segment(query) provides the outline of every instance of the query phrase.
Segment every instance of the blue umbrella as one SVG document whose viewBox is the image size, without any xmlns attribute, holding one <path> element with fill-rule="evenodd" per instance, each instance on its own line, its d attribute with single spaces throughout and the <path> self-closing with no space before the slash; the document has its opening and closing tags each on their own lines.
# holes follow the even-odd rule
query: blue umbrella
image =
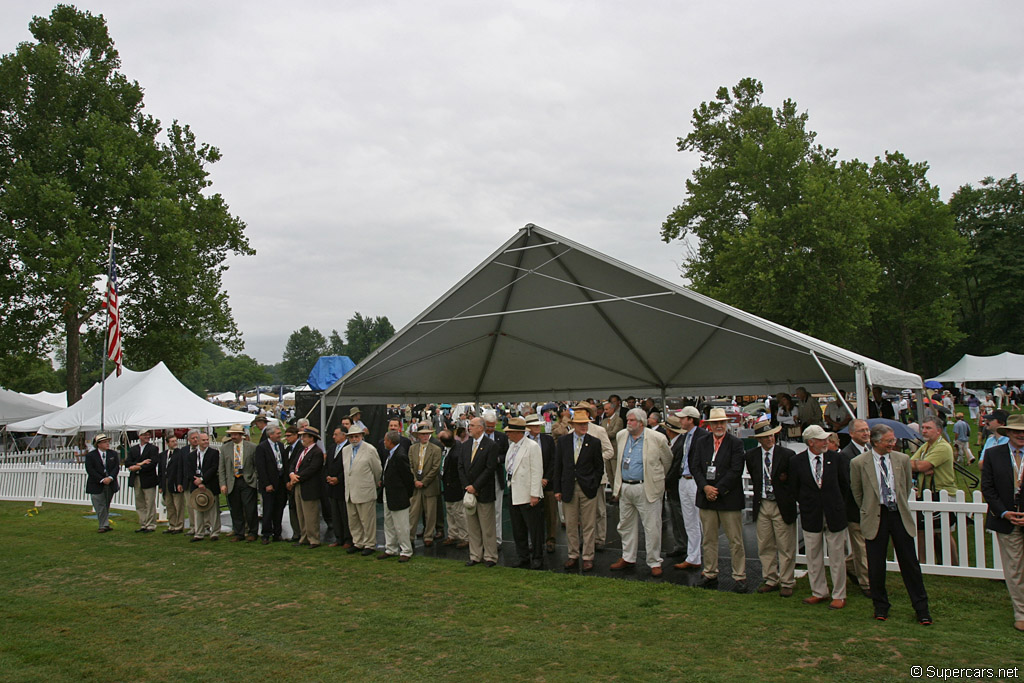
<svg viewBox="0 0 1024 683">
<path fill-rule="evenodd" d="M 901 422 L 895 420 L 884 418 L 873 418 L 866 421 L 870 427 L 880 424 L 886 425 L 892 428 L 897 439 L 920 440 L 922 435 L 912 430 L 906 425 Z M 840 431 L 843 433 L 848 433 L 848 427 Z"/>
<path fill-rule="evenodd" d="M 942 389 L 942 383 L 938 381 L 934 380 L 929 380 L 924 382 L 924 387 L 931 389 Z"/>
</svg>

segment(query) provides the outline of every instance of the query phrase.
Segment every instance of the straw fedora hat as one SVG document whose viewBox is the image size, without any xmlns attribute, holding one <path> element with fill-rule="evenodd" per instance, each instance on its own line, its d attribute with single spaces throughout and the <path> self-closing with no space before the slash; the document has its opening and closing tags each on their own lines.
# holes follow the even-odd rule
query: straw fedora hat
<svg viewBox="0 0 1024 683">
<path fill-rule="evenodd" d="M 763 420 L 756 423 L 753 428 L 753 438 L 759 438 L 773 435 L 781 431 L 781 425 L 777 425 L 772 429 L 770 420 Z"/>
<path fill-rule="evenodd" d="M 433 434 L 434 431 L 429 422 L 421 422 L 415 432 L 417 434 Z"/>
<path fill-rule="evenodd" d="M 591 421 L 590 418 L 589 411 L 586 410 L 578 406 L 578 409 L 574 410 L 571 422 L 576 423 L 588 423 Z"/>
<path fill-rule="evenodd" d="M 106 441 L 108 442 L 110 441 L 110 437 L 103 433 L 97 433 L 93 439 L 93 445 L 97 445 L 102 442 Z"/>
<path fill-rule="evenodd" d="M 527 428 L 526 421 L 521 417 L 512 417 L 503 431 L 507 432 L 511 431 L 518 432 L 525 432 Z"/>
<path fill-rule="evenodd" d="M 243 428 L 241 424 L 233 424 L 226 430 L 226 434 L 243 434 L 244 436 L 246 430 Z"/>
<path fill-rule="evenodd" d="M 705 419 L 705 423 L 706 422 L 729 421 L 729 417 L 724 409 L 725 408 L 712 408 L 710 411 L 709 417 Z"/>
<path fill-rule="evenodd" d="M 351 425 L 346 433 L 347 436 L 353 436 L 357 435 L 360 436 L 364 436 L 363 430 L 356 425 Z"/>
<path fill-rule="evenodd" d="M 1017 432 L 1024 431 L 1024 414 L 1012 414 L 1007 419 L 1007 423 L 1003 426 L 999 427 L 997 431 L 1002 435 L 1006 436 L 1009 431 Z"/>
<path fill-rule="evenodd" d="M 361 411 L 360 411 L 359 407 L 355 406 L 350 411 L 348 417 L 352 418 L 356 416 L 357 415 L 361 415 Z"/>
<path fill-rule="evenodd" d="M 668 415 L 661 423 L 662 426 L 673 431 L 681 433 L 683 429 L 680 418 L 676 415 Z"/>
</svg>

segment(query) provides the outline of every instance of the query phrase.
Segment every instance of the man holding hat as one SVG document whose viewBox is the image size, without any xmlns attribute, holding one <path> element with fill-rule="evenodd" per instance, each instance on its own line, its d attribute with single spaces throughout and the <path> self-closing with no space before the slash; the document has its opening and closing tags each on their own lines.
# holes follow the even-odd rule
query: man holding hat
<svg viewBox="0 0 1024 683">
<path fill-rule="evenodd" d="M 139 521 L 138 533 L 151 533 L 155 531 L 157 522 L 156 497 L 159 478 L 157 471 L 159 452 L 155 445 L 151 443 L 152 432 L 148 430 L 139 433 L 139 444 L 130 448 L 125 460 L 125 467 L 130 471 L 129 487 L 133 489 L 135 496 L 135 505 Z"/>
<path fill-rule="evenodd" d="M 193 535 L 192 542 L 201 541 L 207 534 L 212 542 L 218 540 L 221 526 L 220 518 L 218 493 L 220 489 L 218 476 L 220 456 L 219 452 L 210 447 L 210 435 L 202 431 L 198 436 L 197 447 L 194 455 L 190 455 L 184 463 L 184 472 L 190 497 L 191 513 L 193 524 Z M 192 494 L 196 490 L 204 491 L 212 500 L 212 505 L 198 505 Z"/>
<path fill-rule="evenodd" d="M 701 548 L 702 544 L 702 531 L 699 510 L 696 505 L 697 485 L 690 467 L 690 455 L 700 439 L 710 438 L 710 433 L 698 425 L 700 421 L 700 412 L 693 406 L 687 406 L 677 413 L 678 423 L 682 431 L 670 447 L 673 451 L 673 463 L 666 477 L 666 487 L 675 487 L 681 525 L 685 529 L 686 545 L 684 562 L 674 564 L 675 569 L 681 570 L 700 569 L 702 562 Z M 673 526 L 678 523 L 674 513 L 672 519 Z M 673 505 L 671 498 L 668 506 L 671 512 Z"/>
<path fill-rule="evenodd" d="M 511 497 L 511 521 L 518 561 L 517 567 L 539 569 L 543 568 L 544 524 L 542 500 L 544 496 L 542 484 L 544 463 L 540 445 L 525 436 L 527 430 L 526 421 L 521 417 L 512 417 L 504 430 L 510 442 L 504 466 Z"/>
<path fill-rule="evenodd" d="M 414 539 L 421 514 L 424 519 L 424 546 L 429 547 L 433 544 L 433 533 L 436 527 L 438 494 L 440 494 L 440 482 L 439 477 L 442 455 L 441 448 L 430 440 L 433 432 L 430 422 L 421 421 L 415 433 L 419 443 L 412 445 L 408 453 L 411 470 L 415 480 L 409 511 L 410 521 L 410 534 Z"/>
<path fill-rule="evenodd" d="M 626 429 L 617 433 L 617 453 L 613 489 L 613 500 L 619 500 L 619 516 L 618 531 L 622 539 L 623 556 L 609 567 L 612 571 L 634 567 L 637 558 L 639 538 L 639 524 L 643 523 L 646 546 L 646 561 L 654 578 L 663 574 L 661 551 L 662 529 L 662 510 L 666 473 L 672 463 L 672 452 L 664 435 L 645 426 L 647 415 L 642 409 L 636 408 L 627 412 Z M 676 424 L 679 429 L 678 418 L 670 417 Z"/>
<path fill-rule="evenodd" d="M 747 451 L 745 457 L 753 491 L 752 509 L 757 531 L 758 551 L 764 583 L 756 589 L 760 594 L 779 590 L 782 597 L 790 597 L 793 593 L 797 538 L 796 528 L 797 508 L 796 502 L 790 492 L 789 472 L 791 459 L 796 456 L 793 451 L 776 443 L 776 434 L 781 431 L 781 425 L 772 427 L 769 419 L 756 423 L 753 430 L 758 446 Z"/>
<path fill-rule="evenodd" d="M 999 547 L 1005 582 L 1011 599 L 1014 615 L 1014 628 L 1018 631 L 1024 631 L 1024 494 L 1021 489 L 1024 478 L 1024 414 L 1015 414 L 1008 417 L 1006 425 L 999 428 L 999 433 L 1008 439 L 1008 443 L 991 448 L 982 465 L 981 489 L 988 505 L 986 528 L 998 534 Z"/>
<path fill-rule="evenodd" d="M 806 604 L 817 604 L 828 602 L 830 609 L 842 609 L 846 603 L 846 574 L 845 551 L 847 536 L 847 520 L 843 492 L 849 485 L 846 469 L 841 464 L 839 452 L 827 450 L 829 433 L 818 425 L 811 425 L 804 430 L 803 437 L 808 450 L 792 458 L 790 465 L 791 488 L 799 504 L 801 524 L 803 531 L 812 596 L 802 600 Z M 824 551 L 827 543 L 833 586 L 830 603 L 824 567 Z"/>
<path fill-rule="evenodd" d="M 120 466 L 120 461 L 116 451 L 109 450 L 110 440 L 104 433 L 98 433 L 93 440 L 95 448 L 86 455 L 85 462 L 85 467 L 87 475 L 86 493 L 90 495 L 93 506 L 97 516 L 99 533 L 110 532 L 109 517 L 110 503 L 115 493 L 119 490 L 118 477 Z"/>
<path fill-rule="evenodd" d="M 288 487 L 292 489 L 297 507 L 298 520 L 300 530 L 299 545 L 307 545 L 312 549 L 320 547 L 320 510 L 324 481 L 323 476 L 324 454 L 317 444 L 319 437 L 319 430 L 311 426 L 305 426 L 300 431 L 301 449 L 290 474 Z"/>
<path fill-rule="evenodd" d="M 589 410 L 576 410 L 571 418 L 572 432 L 558 438 L 554 488 L 556 500 L 563 503 L 568 544 L 568 561 L 564 564 L 567 570 L 577 570 L 581 554 L 580 539 L 582 531 L 582 571 L 590 571 L 593 567 L 597 511 L 597 505 L 603 502 L 603 493 L 600 489 L 604 470 L 601 440 L 587 433 L 590 422 Z"/>
<path fill-rule="evenodd" d="M 226 433 L 230 439 L 220 447 L 219 470 L 220 491 L 227 496 L 232 522 L 233 534 L 232 541 L 255 541 L 259 531 L 258 522 L 257 488 L 259 483 L 255 457 L 256 445 L 244 439 L 246 431 L 241 424 L 230 425 Z"/>
<path fill-rule="evenodd" d="M 495 521 L 496 489 L 495 480 L 498 463 L 496 442 L 484 436 L 485 426 L 482 418 L 474 417 L 469 422 L 470 437 L 456 447 L 459 454 L 458 467 L 463 490 L 475 498 L 476 506 L 465 506 L 465 513 L 470 556 L 467 566 L 473 566 L 482 562 L 489 568 L 497 564 L 497 542 Z"/>
<path fill-rule="evenodd" d="M 735 582 L 734 592 L 746 593 L 745 553 L 742 535 L 742 512 L 745 506 L 742 478 L 745 454 L 742 441 L 728 431 L 729 418 L 723 408 L 712 408 L 706 422 L 711 433 L 709 437 L 698 440 L 691 449 L 689 466 L 697 486 L 696 505 L 699 509 L 702 529 L 702 587 L 712 589 L 718 588 L 718 565 L 719 527 L 723 530 L 729 542 L 732 562 L 732 576 Z"/>
</svg>

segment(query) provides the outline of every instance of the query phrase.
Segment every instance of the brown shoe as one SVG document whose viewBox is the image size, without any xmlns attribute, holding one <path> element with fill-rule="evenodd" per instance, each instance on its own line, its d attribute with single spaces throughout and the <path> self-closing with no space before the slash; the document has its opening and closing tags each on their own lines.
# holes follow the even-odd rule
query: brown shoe
<svg viewBox="0 0 1024 683">
<path fill-rule="evenodd" d="M 245 538 L 246 542 L 252 542 L 256 541 L 256 537 L 253 535 L 247 535 Z"/>
<path fill-rule="evenodd" d="M 681 570 L 700 569 L 700 565 L 691 563 L 684 561 L 685 562 L 674 564 L 674 569 Z"/>
<path fill-rule="evenodd" d="M 399 558 L 399 563 L 404 563 L 408 562 L 411 558 L 410 556 L 405 555 L 401 555 Z"/>
<path fill-rule="evenodd" d="M 831 610 L 836 610 L 843 609 L 846 605 L 846 599 L 833 599 L 829 604 L 828 608 Z"/>
<path fill-rule="evenodd" d="M 1014 623 L 1014 627 L 1017 631 L 1021 631 L 1024 632 L 1024 621 L 1017 621 Z"/>
<path fill-rule="evenodd" d="M 823 597 L 812 596 L 802 600 L 803 604 L 814 605 L 829 602 L 829 598 Z"/>
<path fill-rule="evenodd" d="M 330 547 L 340 547 L 341 544 L 337 542 L 333 542 L 327 545 Z"/>
<path fill-rule="evenodd" d="M 241 537 L 236 536 L 232 536 L 230 539 L 230 542 L 239 542 L 243 540 Z"/>
<path fill-rule="evenodd" d="M 582 564 L 582 571 L 586 572 L 592 570 L 595 564 L 591 561 L 584 560 Z"/>
<path fill-rule="evenodd" d="M 578 558 L 571 558 L 564 564 L 564 568 L 568 570 L 572 569 L 576 569 L 578 564 Z"/>
<path fill-rule="evenodd" d="M 781 597 L 785 598 L 792 597 L 793 593 L 793 589 L 790 587 L 781 587 L 779 592 Z"/>
<path fill-rule="evenodd" d="M 776 591 L 780 590 L 779 584 L 773 584 L 763 583 L 757 588 L 756 593 L 762 594 Z"/>
<path fill-rule="evenodd" d="M 433 540 L 429 538 L 425 539 L 424 540 L 424 547 L 428 547 L 432 546 L 433 542 Z"/>
<path fill-rule="evenodd" d="M 624 560 L 624 558 L 620 558 L 620 559 L 611 565 L 610 565 L 609 569 L 613 571 L 617 571 L 622 570 L 627 568 L 631 568 L 635 566 L 635 562 L 629 562 Z"/>
<path fill-rule="evenodd" d="M 468 548 L 469 544 L 468 541 L 461 541 L 463 542 L 459 542 L 456 546 L 457 549 L 463 549 Z"/>
<path fill-rule="evenodd" d="M 651 568 L 651 576 L 657 578 L 663 576 L 663 571 L 661 566 Z"/>
<path fill-rule="evenodd" d="M 454 545 L 458 542 L 456 540 L 450 537 L 447 537 L 449 538 L 445 538 L 442 542 L 442 545 L 449 546 Z"/>
</svg>

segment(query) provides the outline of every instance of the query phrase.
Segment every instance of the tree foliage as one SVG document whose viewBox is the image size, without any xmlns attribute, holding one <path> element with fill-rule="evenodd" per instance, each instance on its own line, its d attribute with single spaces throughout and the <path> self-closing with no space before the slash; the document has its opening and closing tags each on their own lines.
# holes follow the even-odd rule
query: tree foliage
<svg viewBox="0 0 1024 683">
<path fill-rule="evenodd" d="M 364 317 L 357 311 L 353 316 L 347 321 L 346 332 L 345 353 L 352 361 L 358 364 L 378 347 L 394 335 L 395 329 L 386 316 Z"/>
<path fill-rule="evenodd" d="M 327 341 L 319 331 L 308 326 L 304 326 L 291 334 L 287 342 L 283 355 L 281 370 L 285 384 L 303 384 L 320 356 L 327 355 L 328 349 Z"/>
<path fill-rule="evenodd" d="M 29 26 L 35 41 L 23 43 L 0 60 L 0 242 L 6 258 L 0 261 L 0 339 L 6 347 L 46 351 L 63 345 L 69 402 L 77 400 L 81 390 L 80 328 L 100 325 L 100 294 L 111 228 L 115 228 L 121 283 L 123 344 L 127 364 L 145 368 L 161 359 L 178 374 L 198 363 L 206 338 L 237 349 L 239 335 L 220 284 L 228 252 L 251 254 L 241 221 L 231 215 L 221 196 L 209 193 L 208 165 L 220 159 L 216 148 L 197 143 L 189 127 L 174 122 L 160 143 L 161 123 L 143 112 L 143 89 L 118 71 L 121 63 L 103 17 L 58 4 L 49 17 L 34 17 Z"/>
</svg>

